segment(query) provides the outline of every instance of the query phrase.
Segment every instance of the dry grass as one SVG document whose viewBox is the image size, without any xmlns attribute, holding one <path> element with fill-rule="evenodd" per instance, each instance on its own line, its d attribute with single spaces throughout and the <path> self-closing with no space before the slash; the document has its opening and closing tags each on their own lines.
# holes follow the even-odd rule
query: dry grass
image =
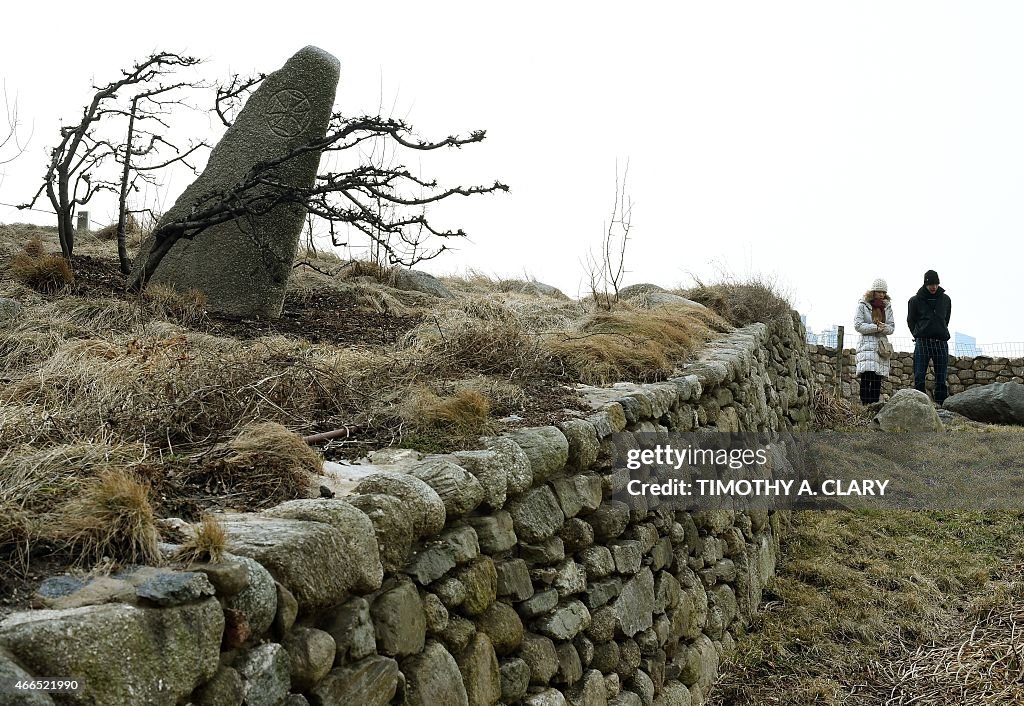
<svg viewBox="0 0 1024 706">
<path fill-rule="evenodd" d="M 143 298 L 153 313 L 162 318 L 176 321 L 185 326 L 194 326 L 203 320 L 206 316 L 207 296 L 202 292 L 192 289 L 182 292 L 168 285 L 156 283 L 148 286 L 143 293 Z"/>
<path fill-rule="evenodd" d="M 125 230 L 125 239 L 127 244 L 136 244 L 140 243 L 145 233 L 143 228 L 135 214 L 129 213 L 126 215 Z M 117 223 L 116 221 L 92 233 L 92 237 L 101 241 L 116 241 L 117 235 Z"/>
<path fill-rule="evenodd" d="M 213 516 L 205 513 L 198 524 L 192 527 L 192 535 L 185 540 L 171 558 L 171 561 L 183 563 L 187 566 L 199 562 L 207 562 L 216 563 L 221 561 L 226 547 L 226 532 L 222 524 Z"/>
<path fill-rule="evenodd" d="M 498 303 L 468 301 L 457 307 L 442 311 L 407 334 L 403 343 L 404 348 L 423 362 L 424 372 L 445 378 L 464 375 L 468 372 L 500 376 L 520 381 L 541 375 L 549 370 L 550 355 L 542 344 L 541 337 L 532 333 L 520 317 L 510 310 Z"/>
<path fill-rule="evenodd" d="M 252 508 L 307 494 L 309 472 L 316 463 L 296 434 L 348 428 L 363 436 L 345 448 L 363 449 L 364 439 L 394 438 L 392 442 L 436 448 L 475 443 L 478 435 L 499 428 L 498 418 L 533 409 L 538 382 L 547 390 L 576 382 L 659 379 L 684 361 L 722 326 L 690 312 L 622 310 L 595 317 L 589 304 L 548 294 L 531 281 L 470 276 L 443 280 L 456 296 L 448 301 L 389 287 L 391 270 L 363 261 L 349 262 L 324 252 L 307 254 L 311 266 L 298 268 L 289 283 L 290 296 L 301 296 L 303 287 L 341 290 L 354 307 L 400 315 L 415 313 L 425 321 L 396 344 L 349 347 L 276 336 L 242 340 L 200 332 L 213 324 L 197 297 L 152 286 L 142 298 L 78 296 L 66 291 L 46 296 L 0 273 L 0 291 L 24 306 L 18 320 L 0 333 L 0 447 L 13 450 L 3 474 L 0 504 L 13 509 L 0 519 L 0 551 L 10 554 L 17 547 L 59 545 L 63 540 L 49 530 L 59 509 L 105 468 L 120 467 L 152 482 L 161 510 L 193 518 L 210 504 Z M 36 229 L 10 228 L 0 235 L 0 245 L 12 258 Z M 112 242 L 98 234 L 81 245 L 91 257 L 116 262 Z M 40 257 L 55 235 L 49 230 L 28 249 Z M 252 434 L 252 424 L 276 424 L 274 434 Z M 267 439 L 289 439 L 281 456 Z M 86 285 L 104 283 L 81 276 Z M 22 481 L 6 483 L 21 472 Z"/>
<path fill-rule="evenodd" d="M 985 592 L 970 604 L 964 620 L 956 622 L 941 640 L 919 647 L 911 653 L 874 662 L 869 669 L 873 694 L 879 702 L 898 706 L 914 703 L 931 703 L 994 706 L 1024 703 L 1024 646 L 1019 638 L 1024 628 L 1024 583 L 1019 565 L 1011 578 L 992 582 L 986 586 Z"/>
<path fill-rule="evenodd" d="M 472 389 L 461 389 L 451 396 L 443 397 L 423 388 L 414 391 L 401 409 L 400 415 L 413 425 L 423 428 L 438 428 L 447 429 L 461 436 L 468 435 L 479 435 L 493 430 L 490 400 L 479 391 Z"/>
<path fill-rule="evenodd" d="M 255 508 L 270 507 L 285 501 L 309 496 L 313 480 L 322 471 L 323 457 L 306 444 L 299 435 L 274 422 L 262 422 L 246 425 L 230 442 L 211 451 L 211 457 L 193 471 L 194 480 L 201 480 L 213 486 L 212 490 L 223 496 L 236 498 L 247 507 Z"/>
<path fill-rule="evenodd" d="M 702 316 L 686 308 L 665 307 L 641 311 L 626 309 L 594 313 L 580 325 L 578 331 L 552 338 L 546 343 L 571 376 L 586 383 L 601 385 L 619 381 L 636 381 L 647 382 L 665 379 L 694 356 L 713 335 L 714 331 Z"/>
<path fill-rule="evenodd" d="M 309 428 L 317 422 L 350 415 L 368 402 L 367 393 L 390 375 L 400 375 L 401 366 L 384 354 L 311 345 L 286 338 L 266 338 L 247 343 L 195 333 L 176 333 L 173 329 L 161 335 L 147 335 L 125 340 L 74 339 L 60 343 L 50 356 L 35 366 L 35 371 L 0 390 L 0 402 L 48 410 L 54 432 L 51 441 L 85 438 L 97 432 L 113 433 L 126 440 L 143 440 L 161 447 L 210 443 L 240 425 L 261 420 L 275 421 L 296 428 Z M 385 391 L 377 406 L 388 404 L 387 395 L 399 393 Z"/>
<path fill-rule="evenodd" d="M 858 412 L 849 401 L 836 395 L 831 388 L 825 385 L 815 385 L 811 401 L 811 407 L 815 428 L 821 430 L 850 430 L 858 428 L 867 428 L 871 425 L 870 420 Z"/>
<path fill-rule="evenodd" d="M 103 470 L 82 488 L 81 493 L 66 503 L 58 514 L 61 537 L 67 540 L 77 553 L 78 561 L 83 565 L 90 565 L 105 558 L 121 563 L 160 564 L 161 558 L 157 546 L 159 539 L 149 486 L 125 468 L 112 467 Z"/>
<path fill-rule="evenodd" d="M 60 254 L 46 252 L 41 240 L 36 236 L 27 241 L 22 251 L 14 256 L 11 262 L 11 273 L 14 278 L 35 290 L 47 294 L 54 294 L 67 288 L 74 280 L 74 275 L 68 261 Z"/>
<path fill-rule="evenodd" d="M 102 498 L 101 477 L 112 470 L 125 474 L 146 468 L 145 448 L 136 444 L 112 443 L 107 440 L 37 447 L 29 445 L 9 446 L 0 459 L 0 577 L 9 571 L 20 574 L 28 570 L 30 556 L 46 548 L 55 549 L 67 545 L 70 539 L 75 547 L 87 550 L 82 560 L 93 550 L 102 550 L 101 544 L 90 543 L 90 527 L 100 528 L 95 516 L 96 504 L 82 506 L 83 498 Z M 126 550 L 131 554 L 132 540 L 111 547 L 112 551 Z M 84 532 L 79 538 L 68 533 L 74 526 Z M 84 525 L 68 525 L 69 519 L 74 521 L 79 514 Z M 120 529 L 133 529 L 131 522 Z"/>
<path fill-rule="evenodd" d="M 861 512 L 803 512 L 795 515 L 792 532 L 785 540 L 779 575 L 770 581 L 765 596 L 766 606 L 739 645 L 715 691 L 714 704 L 808 706 L 812 704 L 874 705 L 888 703 L 886 691 L 895 684 L 882 675 L 900 672 L 919 648 L 937 645 L 962 645 L 961 616 L 969 613 L 972 601 L 985 594 L 1010 566 L 1017 566 L 1023 551 L 1018 539 L 1022 513 Z M 913 703 L 1012 703 L 982 700 L 978 691 L 976 701 L 920 700 Z M 904 698 L 919 692 L 907 689 Z M 995 660 L 988 667 L 1002 669 Z"/>
<path fill-rule="evenodd" d="M 770 323 L 774 321 L 783 321 L 792 316 L 792 306 L 789 295 L 783 292 L 774 278 L 762 275 L 753 275 L 746 278 L 740 278 L 724 273 L 718 282 L 706 284 L 697 278 L 693 288 L 672 290 L 674 293 L 702 304 L 723 317 L 734 326 L 743 326 L 758 322 Z"/>
</svg>

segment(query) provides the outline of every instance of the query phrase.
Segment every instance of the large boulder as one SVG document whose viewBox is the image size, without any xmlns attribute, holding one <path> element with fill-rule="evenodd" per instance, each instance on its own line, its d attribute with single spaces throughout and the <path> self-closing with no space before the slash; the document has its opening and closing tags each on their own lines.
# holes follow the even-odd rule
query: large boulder
<svg viewBox="0 0 1024 706">
<path fill-rule="evenodd" d="M 1002 382 L 970 388 L 946 399 L 943 407 L 975 421 L 1000 424 L 1024 425 L 1024 385 L 1013 382 Z"/>
<path fill-rule="evenodd" d="M 381 586 L 383 573 L 372 521 L 360 510 L 343 500 L 325 499 L 298 499 L 283 503 L 263 513 L 271 517 L 326 523 L 331 526 L 344 537 L 346 555 L 348 559 L 348 571 L 352 574 L 353 582 L 352 588 L 359 591 L 373 591 Z"/>
<path fill-rule="evenodd" d="M 706 310 L 705 306 L 699 303 L 681 296 L 673 294 L 656 285 L 648 283 L 642 283 L 625 287 L 619 291 L 620 298 L 633 300 L 638 303 L 645 304 L 648 309 L 656 306 L 677 305 L 690 307 L 695 309 Z"/>
<path fill-rule="evenodd" d="M 74 676 L 83 683 L 83 691 L 73 694 L 63 694 L 67 703 L 102 704 L 109 706 L 130 706 L 145 704 L 173 706 L 184 702 L 194 689 L 212 677 L 217 670 L 224 619 L 221 607 L 213 597 L 196 603 L 166 608 L 142 608 L 126 604 L 111 604 L 59 610 L 39 610 L 13 614 L 0 623 L 0 648 L 5 649 L 24 667 L 36 675 L 49 677 Z"/>
<path fill-rule="evenodd" d="M 915 389 L 901 389 L 895 393 L 874 418 L 874 423 L 885 432 L 916 432 L 939 431 L 943 429 L 941 421 L 928 395 Z"/>
<path fill-rule="evenodd" d="M 312 612 L 335 605 L 348 595 L 349 590 L 365 584 L 365 572 L 352 570 L 352 537 L 326 523 L 244 514 L 219 515 L 227 537 L 227 547 L 234 554 L 250 557 L 264 566 L 274 578 L 289 590 L 298 601 L 300 612 Z"/>
<path fill-rule="evenodd" d="M 450 299 L 454 296 L 440 280 L 430 274 L 416 270 L 399 268 L 394 271 L 393 280 L 395 288 L 404 291 L 415 291 L 431 295 L 439 298 Z"/>
<path fill-rule="evenodd" d="M 157 229 L 214 205 L 212 194 L 222 193 L 235 187 L 255 165 L 283 157 L 296 148 L 323 137 L 327 131 L 340 71 L 338 59 L 317 47 L 307 46 L 290 58 L 282 68 L 268 76 L 250 98 L 212 152 L 203 172 L 185 191 L 157 225 Z M 207 228 L 190 239 L 181 238 L 173 245 L 153 272 L 149 282 L 167 284 L 179 290 L 197 289 L 205 293 L 209 310 L 242 316 L 278 317 L 281 313 L 287 281 L 291 272 L 306 211 L 301 205 L 285 203 L 259 214 L 251 214 Z M 313 185 L 321 155 L 315 150 L 279 163 L 274 169 L 275 179 L 288 185 L 305 188 Z M 134 267 L 137 276 L 155 244 L 151 237 L 144 242 Z"/>
<path fill-rule="evenodd" d="M 422 480 L 404 472 L 390 471 L 380 471 L 365 478 L 357 485 L 354 492 L 358 494 L 378 493 L 393 496 L 401 501 L 413 522 L 413 530 L 416 538 L 438 534 L 444 527 L 446 520 L 446 512 L 444 502 L 435 490 Z"/>
</svg>

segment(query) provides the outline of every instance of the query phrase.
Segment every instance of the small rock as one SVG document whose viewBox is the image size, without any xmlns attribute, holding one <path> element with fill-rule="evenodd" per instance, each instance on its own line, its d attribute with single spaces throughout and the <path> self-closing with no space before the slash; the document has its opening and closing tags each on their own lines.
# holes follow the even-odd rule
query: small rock
<svg viewBox="0 0 1024 706">
<path fill-rule="evenodd" d="M 527 663 L 530 673 L 530 684 L 544 686 L 548 684 L 557 672 L 558 666 L 557 653 L 553 642 L 547 637 L 530 633 L 524 636 L 519 655 Z"/>
<path fill-rule="evenodd" d="M 522 542 L 535 543 L 554 535 L 563 524 L 564 516 L 550 487 L 545 485 L 531 489 L 508 504 L 508 508 L 511 515 L 516 534 Z"/>
<path fill-rule="evenodd" d="M 535 627 L 538 632 L 555 640 L 564 641 L 572 640 L 579 633 L 589 627 L 591 620 L 591 614 L 584 604 L 578 600 L 570 600 L 558 607 L 548 615 L 538 620 Z"/>
<path fill-rule="evenodd" d="M 139 597 L 160 606 L 171 606 L 185 604 L 215 594 L 215 590 L 205 574 L 197 572 L 163 572 L 147 580 L 135 589 Z"/>
<path fill-rule="evenodd" d="M 522 658 L 509 658 L 501 661 L 499 669 L 501 680 L 501 700 L 506 703 L 513 703 L 521 699 L 528 691 L 530 680 L 530 668 Z"/>
<path fill-rule="evenodd" d="M 280 583 L 275 582 L 277 595 L 277 608 L 274 619 L 273 626 L 276 634 L 283 637 L 293 626 L 297 617 L 298 611 L 298 602 L 289 590 Z"/>
<path fill-rule="evenodd" d="M 276 581 L 260 563 L 247 557 L 240 557 L 233 559 L 245 565 L 249 579 L 247 587 L 235 595 L 224 597 L 222 603 L 225 609 L 237 610 L 245 614 L 247 623 L 253 634 L 261 635 L 269 630 L 277 613 L 277 598 Z"/>
<path fill-rule="evenodd" d="M 236 706 L 242 703 L 244 696 L 244 683 L 242 678 L 236 670 L 230 667 L 222 666 L 213 677 L 196 692 L 195 706 Z"/>
<path fill-rule="evenodd" d="M 444 299 L 452 299 L 454 295 L 436 277 L 421 271 L 403 268 L 395 268 L 393 272 L 393 285 L 395 289 L 406 291 L 416 291 Z"/>
<path fill-rule="evenodd" d="M 534 589 L 526 562 L 520 558 L 496 563 L 497 581 L 497 596 L 506 597 L 514 601 L 523 601 L 529 599 L 534 593 Z"/>
<path fill-rule="evenodd" d="M 244 684 L 243 689 L 246 706 L 276 706 L 287 697 L 290 687 L 290 660 L 287 652 L 280 644 L 267 643 L 252 650 L 241 659 L 237 667 Z"/>
<path fill-rule="evenodd" d="M 528 696 L 522 702 L 523 706 L 567 706 L 564 695 L 556 689 L 550 688 Z"/>
<path fill-rule="evenodd" d="M 874 418 L 873 422 L 885 432 L 909 432 L 942 431 L 942 424 L 928 395 L 915 389 L 901 389 L 895 393 Z"/>
<path fill-rule="evenodd" d="M 507 432 L 506 436 L 511 439 L 523 449 L 529 459 L 534 483 L 538 483 L 548 479 L 562 472 L 568 459 L 569 449 L 569 443 L 562 431 L 553 426 L 542 427 L 522 428 Z"/>
<path fill-rule="evenodd" d="M 376 645 L 375 628 L 371 617 L 369 601 L 360 597 L 354 597 L 335 609 L 324 624 L 326 631 L 334 638 L 336 645 L 336 662 L 354 662 L 375 653 L 377 649 Z"/>
<path fill-rule="evenodd" d="M 466 588 L 466 596 L 459 606 L 461 611 L 468 616 L 478 615 L 488 608 L 497 598 L 497 575 L 493 560 L 488 556 L 481 556 L 456 573 L 456 577 Z"/>
<path fill-rule="evenodd" d="M 432 593 L 426 593 L 423 598 L 426 621 L 426 625 L 428 633 L 433 634 L 441 633 L 446 629 L 449 619 L 449 613 L 438 597 Z"/>
<path fill-rule="evenodd" d="M 450 615 L 447 627 L 441 633 L 440 637 L 450 652 L 455 653 L 459 653 L 466 648 L 476 632 L 474 623 L 458 615 Z"/>
<path fill-rule="evenodd" d="M 539 616 L 552 610 L 557 606 L 559 598 L 558 590 L 552 588 L 536 592 L 531 598 L 518 604 L 517 610 L 524 619 L 528 619 Z"/>
<path fill-rule="evenodd" d="M 289 654 L 291 669 L 291 688 L 304 692 L 309 690 L 325 677 L 332 667 L 336 654 L 336 645 L 332 636 L 321 630 L 309 628 L 297 628 L 284 638 L 282 645 Z"/>
<path fill-rule="evenodd" d="M 455 660 L 440 643 L 429 641 L 421 653 L 409 657 L 402 661 L 400 666 L 406 680 L 405 703 L 409 706 L 469 706 L 468 697 L 461 673 Z"/>
<path fill-rule="evenodd" d="M 476 531 L 480 549 L 484 552 L 490 554 L 498 554 L 508 550 L 516 545 L 517 539 L 511 515 L 505 511 L 499 511 L 488 516 L 480 517 L 472 517 L 467 520 Z"/>
<path fill-rule="evenodd" d="M 377 650 L 384 655 L 398 657 L 418 653 L 424 648 L 426 633 L 426 617 L 422 600 L 415 586 L 411 583 L 402 583 L 396 587 L 385 591 L 376 597 L 372 605 L 370 611 L 374 626 Z"/>
<path fill-rule="evenodd" d="M 392 659 L 373 655 L 352 664 L 334 668 L 314 687 L 308 693 L 317 706 L 335 705 L 344 706 L 387 706 L 395 696 L 400 676 L 398 664 Z"/>
<path fill-rule="evenodd" d="M 240 561 L 226 559 L 215 563 L 202 563 L 192 564 L 188 569 L 203 573 L 214 587 L 218 596 L 233 596 L 245 589 L 249 582 L 249 573 L 247 567 Z"/>
<path fill-rule="evenodd" d="M 489 638 L 495 652 L 501 656 L 512 654 L 521 644 L 524 634 L 523 624 L 517 612 L 510 606 L 501 602 L 495 602 L 486 610 L 475 619 L 477 631 L 486 634 Z"/>
<path fill-rule="evenodd" d="M 973 387 L 947 398 L 943 404 L 944 408 L 955 412 L 975 421 L 998 424 L 1024 425 L 1024 385 L 1017 382 L 999 382 L 991 384 Z"/>
<path fill-rule="evenodd" d="M 493 706 L 501 697 L 501 681 L 498 661 L 495 652 L 487 635 L 478 632 L 456 659 L 466 690 L 469 706 Z"/>
</svg>

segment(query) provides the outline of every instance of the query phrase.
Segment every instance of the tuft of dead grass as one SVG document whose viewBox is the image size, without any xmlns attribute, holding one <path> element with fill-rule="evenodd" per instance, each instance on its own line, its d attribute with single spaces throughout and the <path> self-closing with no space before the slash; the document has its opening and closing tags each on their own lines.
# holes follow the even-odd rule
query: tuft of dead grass
<svg viewBox="0 0 1024 706">
<path fill-rule="evenodd" d="M 824 385 L 815 385 L 811 401 L 811 409 L 816 429 L 839 430 L 849 430 L 857 428 L 867 428 L 871 426 L 871 421 L 859 413 L 847 399 L 836 396 L 832 389 Z"/>
<path fill-rule="evenodd" d="M 68 501 L 57 514 L 60 526 L 59 535 L 74 547 L 80 564 L 92 564 L 106 558 L 122 563 L 160 564 L 161 559 L 158 547 L 159 535 L 150 495 L 150 487 L 125 468 L 111 467 L 102 471 L 82 488 L 81 494 Z"/>
<path fill-rule="evenodd" d="M 601 385 L 619 381 L 650 382 L 667 378 L 679 367 L 685 364 L 713 335 L 713 331 L 703 318 L 686 309 L 667 307 L 642 311 L 622 309 L 592 314 L 575 332 L 560 336 L 550 336 L 546 343 L 556 358 L 573 377 L 589 384 Z"/>
<path fill-rule="evenodd" d="M 192 471 L 194 481 L 204 481 L 221 493 L 241 499 L 247 507 L 260 508 L 269 507 L 291 499 L 308 497 L 312 486 L 312 480 L 322 472 L 323 457 L 304 442 L 301 436 L 274 422 L 262 422 L 245 425 L 233 439 L 211 453 L 210 457 Z"/>
<path fill-rule="evenodd" d="M 442 384 L 444 389 L 456 393 L 464 390 L 476 392 L 486 398 L 490 406 L 491 415 L 504 416 L 522 409 L 527 399 L 527 395 L 523 388 L 503 378 L 484 375 L 478 375 L 473 377 Z"/>
<path fill-rule="evenodd" d="M 421 360 L 425 372 L 437 376 L 464 375 L 468 372 L 506 377 L 511 380 L 522 380 L 542 374 L 550 369 L 550 355 L 543 345 L 540 336 L 531 333 L 517 315 L 500 304 L 492 302 L 465 302 L 459 307 L 443 311 L 406 334 L 402 345 Z"/>
<path fill-rule="evenodd" d="M 695 286 L 691 288 L 673 290 L 674 293 L 702 304 L 726 319 L 731 324 L 738 327 L 760 322 L 767 323 L 782 322 L 791 317 L 793 307 L 788 296 L 779 285 L 776 279 L 765 275 L 752 275 L 746 278 L 741 278 L 724 273 L 718 282 L 707 284 L 695 277 Z"/>
<path fill-rule="evenodd" d="M 147 286 L 142 296 L 152 312 L 158 316 L 176 321 L 186 326 L 194 326 L 206 318 L 207 295 L 197 289 L 189 289 L 183 292 L 171 286 L 157 283 Z"/>
<path fill-rule="evenodd" d="M 125 231 L 126 244 L 136 244 L 140 242 L 144 233 L 144 229 L 136 216 L 132 213 L 126 214 Z M 117 223 L 116 221 L 96 231 L 92 234 L 95 239 L 102 241 L 116 241 L 117 235 Z"/>
<path fill-rule="evenodd" d="M 171 557 L 171 561 L 181 562 L 188 566 L 198 562 L 207 562 L 216 563 L 221 561 L 226 547 L 226 532 L 222 524 L 213 516 L 205 513 L 198 524 L 192 527 L 192 536 L 187 539 Z"/>
<path fill-rule="evenodd" d="M 0 390 L 0 402 L 48 410 L 54 442 L 102 433 L 113 434 L 126 440 L 141 440 L 164 448 L 213 442 L 237 427 L 260 419 L 306 429 L 318 421 L 328 424 L 386 408 L 398 396 L 403 364 L 379 352 L 323 346 L 274 336 L 245 342 L 192 332 L 176 334 L 172 328 L 161 335 L 145 335 L 119 340 L 99 339 L 71 340 L 58 344 L 54 352 L 31 372 Z"/>
<path fill-rule="evenodd" d="M 421 388 L 414 391 L 402 406 L 400 414 L 407 421 L 420 428 L 445 428 L 460 436 L 469 435 L 478 436 L 492 430 L 493 426 L 490 417 L 491 407 L 490 402 L 480 391 L 468 388 L 458 390 L 453 395 L 442 397 L 425 388 Z"/>
<path fill-rule="evenodd" d="M 11 273 L 15 279 L 37 291 L 47 294 L 54 294 L 67 288 L 74 280 L 74 275 L 69 262 L 60 254 L 46 252 L 41 239 L 34 237 L 27 241 L 22 251 L 14 256 L 11 263 Z"/>
</svg>

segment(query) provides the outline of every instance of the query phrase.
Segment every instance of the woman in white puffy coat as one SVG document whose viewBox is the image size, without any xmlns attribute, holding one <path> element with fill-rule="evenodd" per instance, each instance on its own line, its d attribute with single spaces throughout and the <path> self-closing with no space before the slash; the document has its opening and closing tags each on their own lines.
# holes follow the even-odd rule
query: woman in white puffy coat
<svg viewBox="0 0 1024 706">
<path fill-rule="evenodd" d="M 890 298 L 887 293 L 887 283 L 882 279 L 876 279 L 858 303 L 854 321 L 856 331 L 860 334 L 856 351 L 856 373 L 860 380 L 860 398 L 862 403 L 869 404 L 879 401 L 882 380 L 889 376 L 890 369 L 890 360 L 879 355 L 879 340 L 885 336 L 893 334 L 895 329 L 893 312 Z"/>
</svg>

